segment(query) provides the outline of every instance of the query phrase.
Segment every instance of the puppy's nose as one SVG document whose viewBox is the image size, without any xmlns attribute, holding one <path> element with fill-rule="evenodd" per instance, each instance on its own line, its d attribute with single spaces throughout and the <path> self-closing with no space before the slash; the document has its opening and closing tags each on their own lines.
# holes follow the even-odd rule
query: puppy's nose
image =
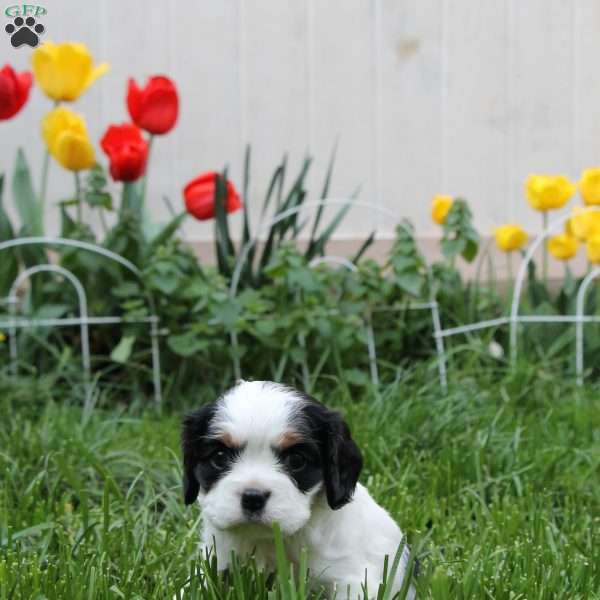
<svg viewBox="0 0 600 600">
<path fill-rule="evenodd" d="M 261 511 L 264 507 L 272 492 L 251 488 L 244 491 L 241 498 L 241 505 L 244 510 L 252 513 Z"/>
</svg>

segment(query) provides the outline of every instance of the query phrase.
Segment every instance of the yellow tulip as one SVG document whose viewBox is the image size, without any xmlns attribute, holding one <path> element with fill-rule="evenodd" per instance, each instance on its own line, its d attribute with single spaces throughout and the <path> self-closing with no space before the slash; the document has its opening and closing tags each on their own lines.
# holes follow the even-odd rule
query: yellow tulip
<svg viewBox="0 0 600 600">
<path fill-rule="evenodd" d="M 596 235 L 589 237 L 586 244 L 587 256 L 588 260 L 592 263 L 596 264 L 600 263 L 600 235 Z"/>
<path fill-rule="evenodd" d="M 589 237 L 599 233 L 600 236 L 600 210 L 597 211 L 593 210 L 586 211 L 580 207 L 574 207 L 572 211 L 572 217 L 567 221 L 566 228 L 566 232 L 581 241 L 585 241 Z"/>
<path fill-rule="evenodd" d="M 50 153 L 64 168 L 74 171 L 79 171 L 92 167 L 95 162 L 95 155 L 93 147 L 90 142 L 85 121 L 81 116 L 63 107 L 59 107 L 47 114 L 42 123 L 42 134 Z"/>
<path fill-rule="evenodd" d="M 0 332 L 0 343 L 2 343 L 6 341 L 6 335 L 2 332 Z"/>
<path fill-rule="evenodd" d="M 577 253 L 579 243 L 577 239 L 567 234 L 560 234 L 553 237 L 548 240 L 548 250 L 556 259 L 566 261 L 572 259 Z"/>
<path fill-rule="evenodd" d="M 47 96 L 56 101 L 74 101 L 98 78 L 107 72 L 110 66 L 106 63 L 94 66 L 92 57 L 85 44 L 71 43 L 55 44 L 47 41 L 32 52 L 32 65 L 36 82 Z"/>
<path fill-rule="evenodd" d="M 579 185 L 582 197 L 586 205 L 600 205 L 600 168 L 598 167 L 584 170 Z"/>
<path fill-rule="evenodd" d="M 436 195 L 433 199 L 432 204 L 431 215 L 433 220 L 438 224 L 443 225 L 450 210 L 453 204 L 453 198 L 448 195 Z"/>
<path fill-rule="evenodd" d="M 495 229 L 495 238 L 497 246 L 499 249 L 505 252 L 509 252 L 517 250 L 524 246 L 528 239 L 528 235 L 521 226 L 513 224 L 506 224 Z"/>
<path fill-rule="evenodd" d="M 576 190 L 576 186 L 565 176 L 561 175 L 554 176 L 544 175 L 530 175 L 527 179 L 525 188 L 528 201 L 532 208 L 541 211 L 546 211 L 560 208 L 565 205 L 574 194 Z"/>
</svg>

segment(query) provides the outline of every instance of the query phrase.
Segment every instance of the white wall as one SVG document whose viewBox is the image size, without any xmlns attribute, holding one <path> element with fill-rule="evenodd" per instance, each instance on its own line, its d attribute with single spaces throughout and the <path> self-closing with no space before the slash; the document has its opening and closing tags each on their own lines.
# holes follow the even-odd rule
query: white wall
<svg viewBox="0 0 600 600">
<path fill-rule="evenodd" d="M 150 182 L 151 204 L 158 219 L 166 214 L 161 197 L 167 194 L 179 208 L 183 183 L 199 172 L 229 164 L 233 179 L 240 185 L 244 144 L 252 142 L 254 163 L 251 202 L 258 207 L 275 163 L 286 150 L 295 168 L 306 150 L 318 159 L 311 181 L 317 194 L 332 146 L 340 139 L 333 193 L 346 194 L 362 184 L 362 199 L 376 202 L 412 219 L 422 236 L 438 234 L 429 217 L 430 196 L 439 192 L 464 195 L 470 200 L 482 232 L 488 232 L 494 224 L 516 220 L 535 230 L 539 217 L 526 207 L 522 183 L 529 172 L 563 172 L 576 178 L 584 166 L 600 163 L 600 2 L 596 0 L 281 0 L 109 1 L 45 0 L 47 39 L 85 41 L 98 59 L 110 61 L 113 70 L 93 86 L 75 107 L 86 115 L 92 135 L 98 140 L 107 123 L 126 121 L 125 92 L 128 75 L 140 80 L 153 73 L 167 73 L 175 79 L 181 92 L 181 117 L 175 132 L 154 144 Z M 28 107 L 16 120 L 0 124 L 0 169 L 12 168 L 16 145 L 22 142 L 38 174 L 43 150 L 36 130 L 49 102 L 36 90 Z M 391 223 L 359 209 L 345 223 L 340 237 L 365 236 L 375 224 L 391 232 Z M 26 69 L 30 59 L 30 48 L 13 49 L 1 30 L 2 61 Z M 51 199 L 62 199 L 71 194 L 71 176 L 55 165 L 51 173 Z M 187 236 L 198 239 L 210 238 L 211 226 L 187 224 Z"/>
</svg>

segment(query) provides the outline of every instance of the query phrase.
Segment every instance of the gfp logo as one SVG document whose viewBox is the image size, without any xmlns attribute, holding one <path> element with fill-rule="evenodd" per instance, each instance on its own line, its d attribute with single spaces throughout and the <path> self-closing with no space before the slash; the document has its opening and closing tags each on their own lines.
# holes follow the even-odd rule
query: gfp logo
<svg viewBox="0 0 600 600">
<path fill-rule="evenodd" d="M 11 44 L 15 48 L 25 45 L 32 47 L 36 47 L 39 42 L 39 36 L 45 32 L 45 26 L 36 21 L 41 17 L 47 14 L 46 8 L 42 6 L 24 4 L 22 5 L 12 5 L 6 8 L 4 12 L 5 16 L 12 20 L 5 27 L 5 31 L 10 37 Z"/>
</svg>

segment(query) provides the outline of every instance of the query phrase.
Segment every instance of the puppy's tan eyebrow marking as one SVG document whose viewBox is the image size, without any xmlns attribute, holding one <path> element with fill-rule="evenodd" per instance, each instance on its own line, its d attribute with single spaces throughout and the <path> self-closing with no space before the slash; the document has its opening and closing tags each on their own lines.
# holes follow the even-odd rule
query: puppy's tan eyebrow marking
<svg viewBox="0 0 600 600">
<path fill-rule="evenodd" d="M 240 448 L 242 444 L 237 441 L 230 433 L 224 433 L 217 439 L 227 447 L 231 449 L 236 449 Z"/>
<path fill-rule="evenodd" d="M 293 431 L 289 431 L 280 435 L 278 439 L 275 444 L 278 449 L 282 451 L 287 449 L 303 441 L 303 437 L 297 432 Z"/>
</svg>

